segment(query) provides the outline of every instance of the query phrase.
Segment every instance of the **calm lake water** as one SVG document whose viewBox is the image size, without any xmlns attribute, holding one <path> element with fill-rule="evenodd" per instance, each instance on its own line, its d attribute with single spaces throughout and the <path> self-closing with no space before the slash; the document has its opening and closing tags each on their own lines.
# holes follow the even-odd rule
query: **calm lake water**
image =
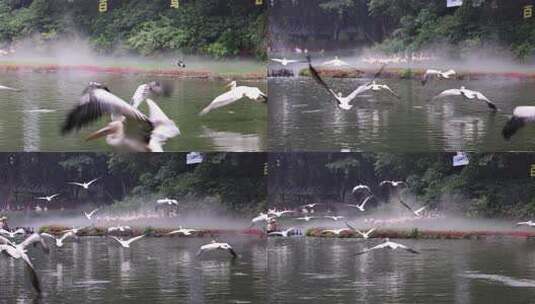
<svg viewBox="0 0 535 304">
<path fill-rule="evenodd" d="M 424 87 L 417 80 L 405 80 L 387 79 L 383 81 L 402 97 L 400 101 L 385 93 L 366 93 L 353 101 L 354 107 L 351 111 L 338 110 L 329 102 L 329 94 L 310 78 L 295 78 L 270 78 L 268 82 L 270 98 L 269 113 L 269 149 L 277 151 L 311 150 L 316 151 L 326 150 L 333 151 L 347 150 L 356 151 L 392 152 L 427 151 L 526 151 L 535 149 L 535 127 L 531 126 L 521 130 L 509 143 L 502 138 L 501 131 L 512 112 L 514 107 L 520 105 L 535 105 L 535 80 L 516 80 L 432 81 Z M 466 102 L 458 98 L 437 100 L 433 103 L 429 102 L 432 97 L 447 89 L 458 88 L 464 84 L 467 88 L 480 91 L 497 104 L 501 111 L 493 115 L 483 102 Z M 346 95 L 368 79 L 325 79 L 332 87 Z"/>
<path fill-rule="evenodd" d="M 232 261 L 225 252 L 213 253 L 200 258 L 195 256 L 200 245 L 207 243 L 210 239 L 186 238 L 146 238 L 133 243 L 130 249 L 120 247 L 115 241 L 105 238 L 81 238 L 79 243 L 67 243 L 61 248 L 52 248 L 48 256 L 38 250 L 30 249 L 30 255 L 39 274 L 44 292 L 40 303 L 266 303 L 267 281 L 267 265 L 266 240 L 241 237 L 230 237 L 223 240 L 229 242 L 241 257 Z M 22 262 L 11 259 L 0 258 L 0 303 L 31 303 L 33 295 Z"/>
<path fill-rule="evenodd" d="M 2 107 L 0 114 L 0 151 L 111 151 L 103 139 L 93 142 L 86 142 L 85 137 L 109 120 L 107 116 L 98 123 L 88 127 L 78 134 L 72 134 L 65 137 L 61 136 L 59 131 L 66 114 L 78 101 L 81 93 L 89 81 L 95 81 L 107 84 L 111 91 L 128 102 L 139 84 L 154 80 L 171 80 L 175 86 L 174 95 L 168 98 L 159 98 L 155 99 L 164 112 L 175 122 L 182 132 L 181 136 L 172 139 L 163 147 L 167 151 L 262 151 L 266 149 L 267 117 L 267 106 L 263 104 L 242 100 L 231 105 L 214 111 L 200 118 L 197 114 L 217 96 L 225 92 L 227 81 L 162 78 L 153 76 L 123 75 L 81 72 L 48 73 L 10 72 L 0 74 L 0 84 L 23 89 L 22 93 L 0 92 L 0 103 Z M 238 84 L 257 86 L 266 92 L 266 83 L 261 81 L 245 81 Z"/>
<path fill-rule="evenodd" d="M 356 239 L 327 239 L 298 237 L 282 239 L 271 238 L 268 242 L 269 276 L 269 289 L 270 303 L 398 303 L 473 303 L 531 303 L 535 295 L 535 242 L 523 240 L 474 241 L 464 240 L 398 240 L 422 252 L 418 255 L 403 252 L 378 251 L 359 256 L 353 255 L 364 248 L 382 242 L 378 240 L 363 241 Z"/>
</svg>

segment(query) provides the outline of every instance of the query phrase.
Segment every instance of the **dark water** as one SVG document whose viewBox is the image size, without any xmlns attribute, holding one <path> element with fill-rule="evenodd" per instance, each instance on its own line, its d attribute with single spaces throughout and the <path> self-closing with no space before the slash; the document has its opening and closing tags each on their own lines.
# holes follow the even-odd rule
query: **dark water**
<svg viewBox="0 0 535 304">
<path fill-rule="evenodd" d="M 79 243 L 67 243 L 61 248 L 52 248 L 48 257 L 38 250 L 30 249 L 30 255 L 40 276 L 44 292 L 41 303 L 265 303 L 267 287 L 267 264 L 266 241 L 256 238 L 233 237 L 226 239 L 241 256 L 234 261 L 225 253 L 213 253 L 201 258 L 195 256 L 199 246 L 210 241 L 209 239 L 187 238 L 146 238 L 132 244 L 130 249 L 120 247 L 115 241 L 104 238 L 81 238 Z M 30 291 L 28 279 L 24 273 L 24 264 L 20 261 L 0 257 L 0 303 L 31 303 L 33 295 Z"/>
<path fill-rule="evenodd" d="M 0 114 L 0 150 L 5 151 L 108 151 L 112 149 L 103 141 L 86 142 L 84 138 L 108 120 L 107 116 L 99 123 L 89 127 L 80 133 L 62 137 L 59 132 L 60 126 L 67 112 L 78 102 L 80 94 L 90 80 L 107 84 L 112 92 L 128 102 L 139 84 L 154 80 L 171 80 L 175 86 L 175 94 L 168 98 L 157 98 L 156 100 L 162 109 L 180 128 L 182 135 L 172 139 L 163 147 L 167 151 L 264 151 L 266 146 L 267 120 L 267 109 L 265 105 L 245 100 L 241 100 L 227 107 L 216 110 L 201 118 L 197 114 L 216 97 L 228 89 L 224 87 L 229 81 L 202 80 L 162 78 L 150 76 L 130 76 L 110 74 L 79 72 L 51 73 L 11 72 L 0 74 L 0 84 L 24 89 L 21 93 L 0 92 L 0 103 L 2 107 Z M 237 83 L 246 85 L 257 86 L 262 90 L 266 90 L 266 82 L 249 81 Z M 45 109 L 56 111 L 45 113 L 32 111 Z"/>
<path fill-rule="evenodd" d="M 268 240 L 269 278 L 269 287 L 270 303 L 433 303 L 531 303 L 535 294 L 535 242 L 522 240 L 477 241 L 461 240 L 400 240 L 400 242 L 421 251 L 419 255 L 402 252 L 380 251 L 354 257 L 354 253 L 381 241 L 375 240 L 365 241 L 354 239 L 326 239 L 302 238 L 272 239 Z"/>
<path fill-rule="evenodd" d="M 514 107 L 520 105 L 535 105 L 535 80 L 515 80 L 433 81 L 423 88 L 418 81 L 388 79 L 383 81 L 402 97 L 400 101 L 385 93 L 366 93 L 354 101 L 354 108 L 349 111 L 338 110 L 328 102 L 329 94 L 309 78 L 270 78 L 268 82 L 270 98 L 269 115 L 269 149 L 277 151 L 319 151 L 323 150 L 336 151 L 344 150 L 359 151 L 390 151 L 394 152 L 425 151 L 527 151 L 535 149 L 535 126 L 528 127 L 520 131 L 509 143 L 502 138 L 501 131 Z M 493 115 L 484 103 L 476 102 L 465 102 L 461 99 L 446 99 L 430 102 L 432 97 L 447 89 L 458 88 L 462 85 L 481 92 L 496 103 L 501 111 Z M 346 95 L 368 80 L 362 79 L 327 79 L 334 89 Z"/>
</svg>

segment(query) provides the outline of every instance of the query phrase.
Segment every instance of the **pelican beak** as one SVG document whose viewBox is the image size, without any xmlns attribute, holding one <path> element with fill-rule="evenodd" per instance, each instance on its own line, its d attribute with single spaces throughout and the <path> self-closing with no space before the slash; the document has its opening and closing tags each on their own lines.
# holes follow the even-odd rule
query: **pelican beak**
<svg viewBox="0 0 535 304">
<path fill-rule="evenodd" d="M 113 132 L 112 128 L 108 126 L 108 127 L 103 128 L 93 133 L 91 133 L 87 138 L 86 136 L 86 141 L 94 140 L 108 135 L 113 133 Z"/>
</svg>

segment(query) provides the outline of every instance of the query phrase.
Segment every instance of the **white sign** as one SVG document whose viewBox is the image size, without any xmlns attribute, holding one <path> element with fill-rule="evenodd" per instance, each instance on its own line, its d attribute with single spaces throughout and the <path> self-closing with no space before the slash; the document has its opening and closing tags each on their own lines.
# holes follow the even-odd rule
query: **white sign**
<svg viewBox="0 0 535 304">
<path fill-rule="evenodd" d="M 457 7 L 462 6 L 463 2 L 463 0 L 447 0 L 447 7 Z"/>
<path fill-rule="evenodd" d="M 467 155 L 463 152 L 457 152 L 457 156 L 456 154 L 453 158 L 453 166 L 456 167 L 461 166 L 465 166 L 469 164 L 469 160 Z"/>
<path fill-rule="evenodd" d="M 187 165 L 194 164 L 202 163 L 203 162 L 203 158 L 201 153 L 199 152 L 191 152 L 186 155 L 186 163 Z"/>
</svg>

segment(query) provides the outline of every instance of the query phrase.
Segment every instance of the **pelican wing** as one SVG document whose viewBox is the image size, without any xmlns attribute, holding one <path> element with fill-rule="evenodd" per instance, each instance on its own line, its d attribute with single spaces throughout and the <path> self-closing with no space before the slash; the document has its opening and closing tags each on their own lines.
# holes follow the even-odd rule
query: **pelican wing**
<svg viewBox="0 0 535 304">
<path fill-rule="evenodd" d="M 249 87 L 243 86 L 237 88 L 243 90 L 243 95 L 252 100 L 256 101 L 260 100 L 260 102 L 267 102 L 267 95 L 264 93 L 259 89 L 255 87 Z"/>
<path fill-rule="evenodd" d="M 141 236 L 134 237 L 126 241 L 129 245 L 130 244 L 146 236 L 144 235 L 139 235 Z"/>
<path fill-rule="evenodd" d="M 369 195 L 371 196 L 366 197 L 363 201 L 360 206 L 362 208 L 364 208 L 365 204 L 372 198 L 375 196 L 373 195 Z"/>
<path fill-rule="evenodd" d="M 89 186 L 101 178 L 99 177 L 100 178 L 96 178 L 87 183 L 88 187 Z"/>
<path fill-rule="evenodd" d="M 0 236 L 0 245 L 8 245 L 15 246 L 15 244 L 13 243 L 8 239 L 2 236 Z"/>
<path fill-rule="evenodd" d="M 485 102 L 489 108 L 495 111 L 499 110 L 498 109 L 497 106 L 484 95 L 482 93 L 475 91 L 474 93 L 477 99 Z"/>
<path fill-rule="evenodd" d="M 442 72 L 443 77 L 447 79 L 451 76 L 455 75 L 457 73 L 453 70 L 451 69 L 447 71 L 443 73 Z"/>
<path fill-rule="evenodd" d="M 446 97 L 453 96 L 461 96 L 462 94 L 462 92 L 458 89 L 450 89 L 442 92 L 434 97 L 433 98 L 433 99 Z"/>
<path fill-rule="evenodd" d="M 310 57 L 308 57 L 309 63 L 309 69 L 311 73 L 312 78 L 322 87 L 328 91 L 334 98 L 334 103 L 331 99 L 331 102 L 338 106 L 341 103 L 338 99 L 338 95 L 328 86 L 320 76 L 316 69 L 313 67 L 310 61 Z"/>
<path fill-rule="evenodd" d="M 167 116 L 155 102 L 150 99 L 146 99 L 147 104 L 149 108 L 149 119 L 154 127 L 151 133 L 149 143 L 149 149 L 154 152 L 163 152 L 162 147 L 168 139 L 175 137 L 180 135 L 180 131 L 174 122 L 167 117 Z"/>
<path fill-rule="evenodd" d="M 202 116 L 207 114 L 211 111 L 218 108 L 231 104 L 235 102 L 243 97 L 243 95 L 236 94 L 239 93 L 234 89 L 231 90 L 218 96 L 206 107 L 198 114 Z"/>
<path fill-rule="evenodd" d="M 5 90 L 19 92 L 22 90 L 6 86 L 0 85 L 0 90 Z"/>
<path fill-rule="evenodd" d="M 74 185 L 82 187 L 85 186 L 81 183 L 73 182 L 68 182 L 68 184 Z"/>
<path fill-rule="evenodd" d="M 390 87 L 386 85 L 382 85 L 381 88 L 385 90 L 389 93 L 395 97 L 399 99 L 401 99 L 401 97 L 393 91 Z"/>
<path fill-rule="evenodd" d="M 372 88 L 368 85 L 366 84 L 360 86 L 351 93 L 346 97 L 348 100 L 352 100 L 358 96 L 358 95 L 363 93 L 371 89 Z"/>
<path fill-rule="evenodd" d="M 233 258 L 237 258 L 238 256 L 236 252 L 234 251 L 232 247 L 230 247 L 227 249 L 230 254 L 231 254 Z"/>
<path fill-rule="evenodd" d="M 34 233 L 31 235 L 23 241 L 20 245 L 22 248 L 26 248 L 31 245 L 35 246 L 36 245 L 40 245 L 42 250 L 46 253 L 50 252 L 49 251 L 48 245 L 46 243 L 39 233 Z"/>
<path fill-rule="evenodd" d="M 30 276 L 30 279 L 35 290 L 40 294 L 41 292 L 41 287 L 39 279 L 33 265 L 30 260 L 27 254 L 24 254 L 21 256 L 26 265 L 26 268 Z"/>
<path fill-rule="evenodd" d="M 359 232 L 358 229 L 357 230 L 354 226 L 350 225 L 347 221 L 345 223 L 347 227 L 356 232 Z"/>
</svg>

